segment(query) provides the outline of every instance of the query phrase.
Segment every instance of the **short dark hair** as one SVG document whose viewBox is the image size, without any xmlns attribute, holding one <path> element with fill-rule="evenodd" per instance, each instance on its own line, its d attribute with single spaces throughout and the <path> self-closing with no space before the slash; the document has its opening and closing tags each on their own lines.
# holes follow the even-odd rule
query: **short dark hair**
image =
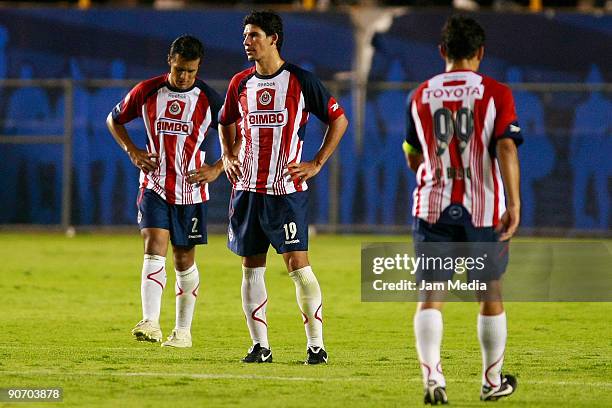
<svg viewBox="0 0 612 408">
<path fill-rule="evenodd" d="M 249 24 L 255 25 L 262 29 L 266 34 L 268 36 L 275 34 L 277 34 L 278 38 L 276 45 L 278 51 L 280 52 L 283 42 L 283 25 L 281 17 L 277 14 L 270 10 L 263 11 L 253 11 L 243 19 L 243 27 Z"/>
<path fill-rule="evenodd" d="M 186 60 L 191 61 L 198 59 L 202 60 L 203 54 L 203 46 L 201 42 L 196 38 L 192 36 L 188 35 L 184 35 L 175 39 L 170 46 L 169 55 L 171 59 L 174 55 L 178 54 Z"/>
<path fill-rule="evenodd" d="M 475 56 L 479 48 L 485 44 L 485 33 L 482 27 L 472 18 L 459 15 L 452 15 L 446 22 L 442 30 L 441 46 L 449 59 L 454 60 L 468 59 Z"/>
</svg>

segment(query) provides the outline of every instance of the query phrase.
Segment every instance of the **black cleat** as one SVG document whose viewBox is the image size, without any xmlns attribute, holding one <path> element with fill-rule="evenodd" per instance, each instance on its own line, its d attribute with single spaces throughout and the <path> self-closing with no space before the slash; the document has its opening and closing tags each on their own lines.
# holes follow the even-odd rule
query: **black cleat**
<svg viewBox="0 0 612 408">
<path fill-rule="evenodd" d="M 444 405 L 448 404 L 448 400 L 445 387 L 439 386 L 435 380 L 429 380 L 427 385 L 425 389 L 424 400 L 424 404 L 436 405 L 439 404 Z"/>
<path fill-rule="evenodd" d="M 500 375 L 501 384 L 498 388 L 494 388 L 487 385 L 483 385 L 482 387 L 480 399 L 483 401 L 495 401 L 500 398 L 509 396 L 514 393 L 517 388 L 517 380 L 514 376 L 510 375 Z"/>
<path fill-rule="evenodd" d="M 310 346 L 307 349 L 307 358 L 304 364 L 308 365 L 312 365 L 324 363 L 327 363 L 328 357 L 327 353 L 322 347 Z"/>
<path fill-rule="evenodd" d="M 249 348 L 248 354 L 240 361 L 247 363 L 272 363 L 272 354 L 270 349 L 263 347 L 258 343 Z"/>
</svg>

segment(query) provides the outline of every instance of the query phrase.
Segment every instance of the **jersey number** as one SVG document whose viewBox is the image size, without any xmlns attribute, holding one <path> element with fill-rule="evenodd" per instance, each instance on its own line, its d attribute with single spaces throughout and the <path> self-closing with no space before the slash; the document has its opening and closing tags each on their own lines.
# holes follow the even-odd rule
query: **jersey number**
<svg viewBox="0 0 612 408">
<path fill-rule="evenodd" d="M 295 223 L 293 222 L 289 222 L 291 223 L 285 224 L 283 226 L 285 232 L 286 240 L 290 240 L 294 239 L 297 233 L 297 227 Z"/>
<path fill-rule="evenodd" d="M 452 111 L 445 106 L 436 110 L 433 115 L 434 129 L 434 133 L 437 140 L 437 149 L 436 154 L 439 156 L 443 154 L 447 148 L 453 135 L 458 136 L 460 151 L 463 152 L 473 133 L 474 127 L 474 122 L 473 113 L 469 108 L 463 107 L 458 110 L 454 115 Z"/>
<path fill-rule="evenodd" d="M 197 233 L 198 231 L 197 232 L 198 219 L 194 217 L 195 218 L 192 218 L 193 225 L 192 228 L 192 233 Z"/>
</svg>

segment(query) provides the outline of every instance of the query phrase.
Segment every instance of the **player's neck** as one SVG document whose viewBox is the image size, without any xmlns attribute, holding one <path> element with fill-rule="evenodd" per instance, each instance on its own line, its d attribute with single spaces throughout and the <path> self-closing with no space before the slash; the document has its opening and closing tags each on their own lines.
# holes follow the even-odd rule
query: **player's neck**
<svg viewBox="0 0 612 408">
<path fill-rule="evenodd" d="M 256 69 L 257 73 L 264 76 L 271 75 L 277 72 L 285 62 L 278 53 L 276 53 L 256 61 Z"/>
<path fill-rule="evenodd" d="M 479 59 L 474 58 L 472 59 L 450 60 L 446 60 L 446 72 L 464 70 L 478 71 L 480 63 Z"/>
</svg>

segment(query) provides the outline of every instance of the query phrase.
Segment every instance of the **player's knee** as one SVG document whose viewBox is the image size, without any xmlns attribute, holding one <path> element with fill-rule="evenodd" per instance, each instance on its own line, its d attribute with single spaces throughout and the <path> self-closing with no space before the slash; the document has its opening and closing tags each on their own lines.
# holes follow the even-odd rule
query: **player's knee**
<svg viewBox="0 0 612 408">
<path fill-rule="evenodd" d="M 284 259 L 287 267 L 288 272 L 290 272 L 309 266 L 308 258 L 306 252 L 293 252 L 284 255 Z"/>
<path fill-rule="evenodd" d="M 176 269 L 180 271 L 184 271 L 190 268 L 195 262 L 195 247 L 173 247 L 173 258 L 174 264 Z"/>
<path fill-rule="evenodd" d="M 243 262 L 242 262 L 244 267 L 249 268 L 265 267 L 266 265 L 266 255 L 268 254 L 263 253 L 265 254 L 260 254 L 251 256 L 243 257 Z"/>
<path fill-rule="evenodd" d="M 145 254 L 162 256 L 165 257 L 167 253 L 168 243 L 168 236 L 165 230 L 145 228 L 141 230 L 141 235 L 144 241 L 144 250 Z"/>
</svg>

